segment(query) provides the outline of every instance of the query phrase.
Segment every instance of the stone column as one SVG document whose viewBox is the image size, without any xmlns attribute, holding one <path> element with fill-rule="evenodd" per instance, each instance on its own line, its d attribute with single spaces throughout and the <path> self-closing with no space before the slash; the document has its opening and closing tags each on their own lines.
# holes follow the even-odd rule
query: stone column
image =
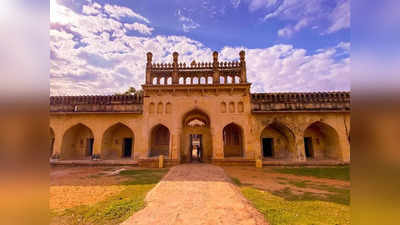
<svg viewBox="0 0 400 225">
<path fill-rule="evenodd" d="M 178 70 L 178 58 L 179 54 L 176 52 L 174 52 L 173 55 L 173 67 L 172 80 L 172 84 L 177 84 L 179 83 Z"/>
<path fill-rule="evenodd" d="M 216 132 L 215 129 L 212 129 L 211 132 L 211 134 L 213 142 L 213 158 L 216 159 L 222 159 L 224 158 L 224 154 L 223 143 L 222 131 L 220 132 Z"/>
<path fill-rule="evenodd" d="M 245 56 L 245 51 L 241 50 L 239 54 L 240 58 L 241 73 L 240 76 L 241 80 L 240 78 L 241 83 L 247 83 L 246 67 Z"/>
<path fill-rule="evenodd" d="M 101 157 L 101 152 L 102 144 L 103 132 L 95 131 L 93 131 L 94 141 L 93 152 L 93 156 L 98 157 L 102 158 Z"/>
<path fill-rule="evenodd" d="M 218 57 L 218 53 L 219 52 L 215 51 L 213 53 L 213 84 L 219 84 L 219 70 L 218 66 L 219 67 Z"/>
<path fill-rule="evenodd" d="M 295 135 L 295 139 L 294 143 L 295 145 L 294 147 L 295 153 L 293 160 L 296 161 L 306 161 L 305 150 L 304 142 L 304 138 L 303 133 L 299 133 L 297 131 Z"/>
<path fill-rule="evenodd" d="M 62 151 L 62 147 L 63 135 L 65 133 L 58 132 L 57 133 L 55 129 L 54 131 L 55 135 L 54 136 L 55 140 L 54 138 L 53 151 L 52 158 L 59 159 L 61 158 Z"/>
<path fill-rule="evenodd" d="M 152 82 L 151 74 L 152 66 L 152 53 L 150 52 L 148 52 L 147 55 L 146 72 L 146 84 L 151 84 Z"/>
</svg>

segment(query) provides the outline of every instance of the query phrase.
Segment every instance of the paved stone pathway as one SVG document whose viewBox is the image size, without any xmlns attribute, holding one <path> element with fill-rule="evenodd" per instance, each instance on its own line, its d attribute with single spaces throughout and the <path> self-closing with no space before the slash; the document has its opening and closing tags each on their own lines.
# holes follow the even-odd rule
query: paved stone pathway
<svg viewBox="0 0 400 225">
<path fill-rule="evenodd" d="M 172 168 L 157 186 L 149 192 L 146 198 L 147 205 L 143 210 L 139 211 L 122 224 L 125 225 L 148 225 L 152 224 L 159 225 L 182 225 L 180 224 L 201 225 L 209 224 L 216 225 L 269 225 L 264 219 L 264 216 L 251 206 L 247 200 L 242 195 L 237 187 L 232 184 L 222 168 L 208 164 L 183 164 Z"/>
</svg>

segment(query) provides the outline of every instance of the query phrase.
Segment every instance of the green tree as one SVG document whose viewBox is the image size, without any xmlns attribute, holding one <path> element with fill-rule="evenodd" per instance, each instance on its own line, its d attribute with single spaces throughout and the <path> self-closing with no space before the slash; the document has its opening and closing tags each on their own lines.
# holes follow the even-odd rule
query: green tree
<svg viewBox="0 0 400 225">
<path fill-rule="evenodd" d="M 137 90 L 133 87 L 129 87 L 129 89 L 123 93 L 117 93 L 114 95 L 127 95 L 142 94 L 143 92 L 143 90 Z"/>
</svg>

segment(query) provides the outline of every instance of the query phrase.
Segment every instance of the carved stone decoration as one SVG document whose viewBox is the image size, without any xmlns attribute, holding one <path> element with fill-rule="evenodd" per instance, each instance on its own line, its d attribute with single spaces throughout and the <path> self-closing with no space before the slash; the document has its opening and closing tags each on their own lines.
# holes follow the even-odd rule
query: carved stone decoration
<svg viewBox="0 0 400 225">
<path fill-rule="evenodd" d="M 172 111 L 172 104 L 171 103 L 167 103 L 166 106 L 165 112 L 168 114 L 170 114 Z"/>
<path fill-rule="evenodd" d="M 235 111 L 235 103 L 234 102 L 230 102 L 229 105 L 229 111 L 230 113 L 234 113 Z"/>
<path fill-rule="evenodd" d="M 157 109 L 157 113 L 160 114 L 164 113 L 163 112 L 163 103 L 159 102 L 161 103 L 158 103 Z"/>
<path fill-rule="evenodd" d="M 155 112 L 155 104 L 154 103 L 150 103 L 149 106 L 149 113 L 152 114 Z"/>
<path fill-rule="evenodd" d="M 240 113 L 244 112 L 244 107 L 243 102 L 239 102 L 237 106 L 238 110 L 239 114 Z"/>
<path fill-rule="evenodd" d="M 221 102 L 221 106 L 220 107 L 221 113 L 226 113 L 227 111 L 227 107 L 225 102 Z"/>
</svg>

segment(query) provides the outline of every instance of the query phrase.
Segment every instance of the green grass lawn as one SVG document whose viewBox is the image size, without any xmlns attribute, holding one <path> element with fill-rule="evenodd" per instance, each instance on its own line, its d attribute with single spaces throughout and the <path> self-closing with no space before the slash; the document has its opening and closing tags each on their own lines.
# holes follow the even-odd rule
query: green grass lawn
<svg viewBox="0 0 400 225">
<path fill-rule="evenodd" d="M 145 207 L 144 199 L 148 191 L 149 191 L 158 183 L 168 170 L 167 169 L 153 170 L 148 170 L 144 169 L 142 170 L 131 170 L 123 171 L 119 174 L 128 178 L 128 180 L 121 183 L 125 188 L 123 191 L 105 200 L 89 206 L 85 205 L 78 206 L 70 209 L 67 209 L 61 212 L 51 212 L 52 224 L 84 225 L 106 225 L 119 224 L 125 220 L 135 212 Z"/>
<path fill-rule="evenodd" d="M 258 190 L 252 187 L 240 187 L 243 194 L 260 212 L 264 214 L 267 221 L 272 225 L 350 225 L 350 207 L 346 205 L 336 203 L 327 201 L 316 200 L 313 195 L 308 195 L 306 194 L 299 199 L 285 199 L 285 198 L 266 191 Z M 295 196 L 289 192 L 290 190 L 286 190 L 286 195 L 289 196 Z"/>
<path fill-rule="evenodd" d="M 323 178 L 336 179 L 341 180 L 350 181 L 350 167 L 348 166 L 338 166 L 336 167 L 320 167 L 314 168 L 306 167 L 284 168 L 274 168 L 273 170 L 280 173 L 284 173 L 297 175 L 302 176 L 310 176 L 319 178 Z"/>
<path fill-rule="evenodd" d="M 350 188 L 332 186 L 321 183 L 316 183 L 305 180 L 301 180 L 301 176 L 313 176 L 323 178 L 327 178 L 345 180 L 349 180 L 349 167 L 333 167 L 331 168 L 293 168 L 273 169 L 277 172 L 299 175 L 299 179 L 291 179 L 278 177 L 276 182 L 280 184 L 284 184 L 289 187 L 278 191 L 269 191 L 256 189 L 250 184 L 243 184 L 239 179 L 232 177 L 232 182 L 238 186 L 245 197 L 263 214 L 270 225 L 350 225 Z M 313 189 L 327 192 L 325 195 L 318 192 L 312 192 L 294 193 L 291 187 L 302 188 L 309 188 L 303 190 L 308 190 Z"/>
</svg>

